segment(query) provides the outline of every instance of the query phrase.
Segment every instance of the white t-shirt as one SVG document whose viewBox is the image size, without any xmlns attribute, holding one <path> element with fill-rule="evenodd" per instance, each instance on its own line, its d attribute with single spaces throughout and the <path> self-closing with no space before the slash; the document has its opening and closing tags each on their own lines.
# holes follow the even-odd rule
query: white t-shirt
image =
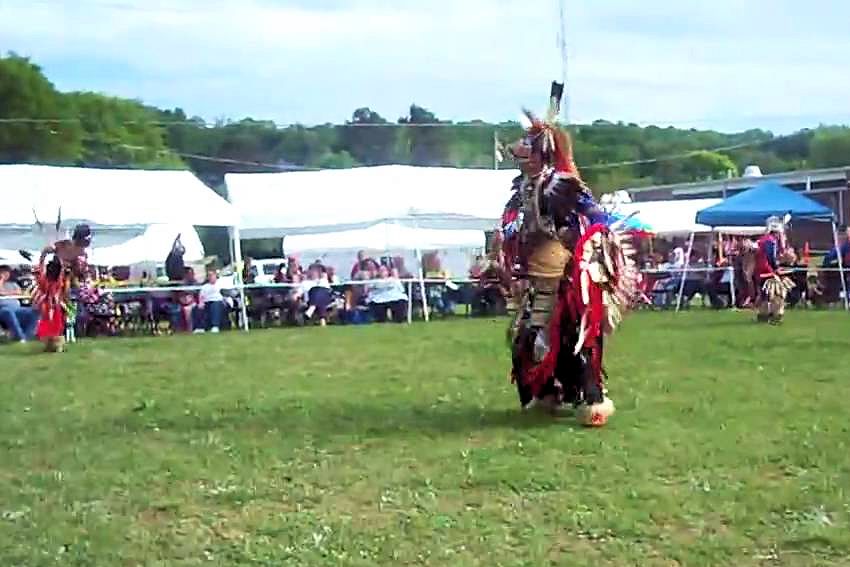
<svg viewBox="0 0 850 567">
<path fill-rule="evenodd" d="M 202 305 L 209 302 L 223 302 L 224 300 L 222 293 L 222 286 L 220 280 L 215 283 L 206 283 L 200 288 L 199 295 L 199 303 Z"/>
<path fill-rule="evenodd" d="M 685 264 L 685 250 L 681 247 L 677 247 L 673 250 L 671 259 L 673 267 L 683 267 Z"/>
<path fill-rule="evenodd" d="M 323 276 L 319 279 L 312 280 L 308 279 L 305 280 L 300 284 L 299 291 L 302 296 L 306 298 L 309 294 L 309 291 L 314 287 L 319 287 L 330 288 L 330 285 L 326 277 Z"/>
</svg>

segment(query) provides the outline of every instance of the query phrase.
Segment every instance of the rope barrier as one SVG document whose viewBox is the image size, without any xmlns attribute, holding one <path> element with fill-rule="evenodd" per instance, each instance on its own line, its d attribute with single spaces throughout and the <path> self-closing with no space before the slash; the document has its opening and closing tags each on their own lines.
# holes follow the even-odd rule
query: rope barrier
<svg viewBox="0 0 850 567">
<path fill-rule="evenodd" d="M 124 294 L 136 294 L 182 292 L 196 292 L 203 288 L 202 283 L 192 285 L 170 285 L 108 288 L 104 287 L 98 287 L 102 292 L 119 295 Z M 638 271 L 644 275 L 695 273 L 734 272 L 733 266 L 725 267 L 701 267 L 677 268 L 664 268 L 642 269 Z M 452 278 L 448 279 L 428 278 L 421 280 L 417 278 L 402 278 L 394 280 L 406 285 L 423 283 L 434 285 L 453 283 L 463 285 L 472 284 L 497 280 L 487 280 L 468 278 Z M 246 291 L 258 289 L 298 289 L 302 284 L 294 283 L 256 283 L 243 285 Z M 782 270 L 786 273 L 819 273 L 823 272 L 834 273 L 850 273 L 850 269 L 791 267 Z M 329 284 L 331 288 L 337 288 L 374 285 L 387 282 L 387 279 L 374 279 L 370 280 L 349 280 Z M 5 299 L 29 299 L 29 295 L 7 295 L 0 298 Z M 223 288 L 228 291 L 235 291 L 239 286 Z"/>
</svg>

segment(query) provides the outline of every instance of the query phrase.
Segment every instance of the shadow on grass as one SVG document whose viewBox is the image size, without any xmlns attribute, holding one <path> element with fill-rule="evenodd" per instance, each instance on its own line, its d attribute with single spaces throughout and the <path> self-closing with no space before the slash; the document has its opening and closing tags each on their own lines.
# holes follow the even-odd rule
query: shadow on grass
<svg viewBox="0 0 850 567">
<path fill-rule="evenodd" d="M 109 431 L 138 432 L 149 430 L 152 422 L 161 430 L 191 433 L 212 431 L 223 432 L 230 431 L 248 434 L 280 431 L 288 436 L 335 437 L 387 437 L 398 436 L 439 437 L 447 435 L 468 435 L 480 430 L 511 429 L 531 430 L 550 427 L 567 428 L 579 428 L 569 416 L 556 417 L 540 412 L 522 412 L 518 409 L 489 409 L 476 406 L 441 404 L 436 406 L 373 404 L 338 402 L 305 406 L 296 402 L 275 407 L 252 408 L 248 407 L 209 408 L 207 412 L 190 415 L 176 415 L 164 411 L 146 412 L 132 412 L 129 408 L 125 415 L 119 416 L 106 426 Z"/>
</svg>

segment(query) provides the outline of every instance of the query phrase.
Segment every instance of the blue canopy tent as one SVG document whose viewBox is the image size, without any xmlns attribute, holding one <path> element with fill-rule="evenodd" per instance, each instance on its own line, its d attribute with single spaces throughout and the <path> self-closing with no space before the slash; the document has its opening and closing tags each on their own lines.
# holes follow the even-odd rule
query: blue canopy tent
<svg viewBox="0 0 850 567">
<path fill-rule="evenodd" d="M 753 188 L 733 196 L 717 204 L 697 212 L 695 219 L 697 223 L 713 227 L 724 226 L 747 226 L 764 225 L 768 217 L 774 216 L 781 217 L 789 216 L 793 220 L 810 220 L 831 222 L 835 245 L 838 246 L 837 232 L 835 224 L 835 217 L 831 209 L 801 194 L 774 182 L 763 182 Z M 843 267 L 839 261 L 839 267 L 844 295 L 845 309 L 850 309 L 850 300 L 847 293 Z M 687 271 L 694 238 L 691 233 L 686 261 L 685 272 Z M 683 276 L 676 310 L 680 308 L 684 283 Z"/>
<path fill-rule="evenodd" d="M 782 217 L 788 213 L 794 219 L 820 220 L 829 221 L 834 220 L 833 212 L 827 207 L 799 193 L 773 182 L 764 182 L 753 188 L 726 199 L 720 203 L 699 211 L 696 216 L 696 222 L 710 226 L 752 226 L 763 225 L 768 217 L 773 216 Z"/>
</svg>

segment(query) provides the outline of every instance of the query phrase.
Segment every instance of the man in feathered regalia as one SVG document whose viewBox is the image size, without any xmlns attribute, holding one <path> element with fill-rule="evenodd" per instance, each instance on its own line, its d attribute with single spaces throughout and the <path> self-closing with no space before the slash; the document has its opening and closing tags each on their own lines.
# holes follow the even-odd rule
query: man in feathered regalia
<svg viewBox="0 0 850 567">
<path fill-rule="evenodd" d="M 584 425 L 603 426 L 614 410 L 613 402 L 607 396 L 603 366 L 603 337 L 616 327 L 635 290 L 637 272 L 632 258 L 634 251 L 611 218 L 598 207 L 588 187 L 581 178 L 573 159 L 569 135 L 554 123 L 559 109 L 563 85 L 553 82 L 549 113 L 544 121 L 525 111 L 531 123 L 523 137 L 508 149 L 522 172 L 514 181 L 512 195 L 503 214 L 502 232 L 505 267 L 520 284 L 514 286 L 517 313 L 509 331 L 512 353 L 512 380 L 516 383 L 522 408 L 541 406 L 553 411 L 570 406 L 578 407 L 577 417 Z"/>
<path fill-rule="evenodd" d="M 787 250 L 785 235 L 785 220 L 775 216 L 771 216 L 766 220 L 767 233 L 758 240 L 756 255 L 756 275 L 760 284 L 758 299 L 758 305 L 757 322 L 766 322 L 774 325 L 781 324 L 784 314 L 786 299 L 789 291 L 795 287 L 794 283 L 782 273 L 780 266 L 780 259 L 787 254 Z"/>
</svg>

